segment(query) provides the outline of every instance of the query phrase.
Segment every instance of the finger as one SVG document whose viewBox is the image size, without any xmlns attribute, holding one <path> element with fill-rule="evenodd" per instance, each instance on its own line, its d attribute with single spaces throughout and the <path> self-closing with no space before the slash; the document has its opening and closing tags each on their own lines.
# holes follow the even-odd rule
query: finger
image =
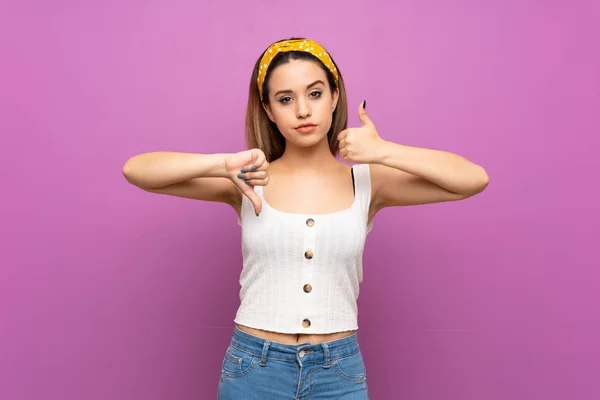
<svg viewBox="0 0 600 400">
<path fill-rule="evenodd" d="M 252 153 L 253 165 L 259 166 L 266 162 L 266 158 L 264 153 L 260 150 L 258 149 L 254 149 L 254 151 Z"/>
<path fill-rule="evenodd" d="M 266 161 L 260 165 L 256 165 L 258 166 L 253 170 L 256 171 L 264 171 L 268 170 L 269 166 L 269 163 Z"/>
<path fill-rule="evenodd" d="M 372 122 L 368 116 L 365 109 L 366 107 L 366 99 L 359 107 L 358 112 L 358 116 L 361 123 L 362 127 L 364 127 L 372 123 Z"/>
<path fill-rule="evenodd" d="M 245 183 L 250 186 L 266 186 L 269 182 L 269 177 L 267 177 L 263 179 L 256 179 L 246 180 Z"/>
<path fill-rule="evenodd" d="M 248 180 L 258 180 L 263 179 L 267 177 L 268 173 L 266 170 L 258 170 L 254 172 L 241 173 L 237 175 L 239 179 Z"/>
<path fill-rule="evenodd" d="M 347 130 L 343 130 L 345 131 L 339 132 L 341 133 L 337 135 L 339 136 L 337 137 L 339 141 L 340 141 L 346 138 L 347 134 Z"/>
<path fill-rule="evenodd" d="M 262 164 L 256 163 L 249 165 L 248 165 L 241 169 L 240 173 L 245 173 L 259 171 L 265 171 L 268 169 L 269 163 L 265 160 Z"/>
<path fill-rule="evenodd" d="M 343 140 L 341 141 L 340 142 L 340 149 L 344 149 L 346 146 L 346 142 L 347 141 Z"/>
</svg>

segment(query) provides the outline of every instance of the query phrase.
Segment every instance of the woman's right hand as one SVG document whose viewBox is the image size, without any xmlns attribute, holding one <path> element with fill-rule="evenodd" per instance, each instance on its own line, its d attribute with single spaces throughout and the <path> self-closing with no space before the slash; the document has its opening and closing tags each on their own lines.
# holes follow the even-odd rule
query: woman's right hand
<svg viewBox="0 0 600 400">
<path fill-rule="evenodd" d="M 229 156 L 225 160 L 225 164 L 228 176 L 232 181 L 252 203 L 257 215 L 262 211 L 262 202 L 254 190 L 255 185 L 266 186 L 269 181 L 268 169 L 269 164 L 266 160 L 266 155 L 259 149 L 256 148 L 236 153 Z"/>
</svg>

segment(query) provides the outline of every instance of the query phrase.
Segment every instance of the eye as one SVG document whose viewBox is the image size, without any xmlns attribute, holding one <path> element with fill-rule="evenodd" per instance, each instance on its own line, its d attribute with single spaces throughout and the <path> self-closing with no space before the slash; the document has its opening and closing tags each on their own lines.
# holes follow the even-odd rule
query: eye
<svg viewBox="0 0 600 400">
<path fill-rule="evenodd" d="M 288 104 L 288 103 L 291 99 L 291 97 L 288 96 L 281 98 L 277 101 L 284 105 Z"/>
<path fill-rule="evenodd" d="M 311 91 L 310 96 L 312 96 L 313 98 L 317 98 L 321 97 L 321 96 L 323 92 L 322 90 L 316 90 L 312 92 Z"/>
</svg>

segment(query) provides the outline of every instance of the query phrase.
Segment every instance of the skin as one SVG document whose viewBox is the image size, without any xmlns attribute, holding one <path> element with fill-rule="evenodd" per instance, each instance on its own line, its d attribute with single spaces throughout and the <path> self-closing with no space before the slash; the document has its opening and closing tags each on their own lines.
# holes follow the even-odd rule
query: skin
<svg viewBox="0 0 600 400">
<path fill-rule="evenodd" d="M 255 186 L 264 186 L 264 199 L 272 207 L 282 212 L 308 214 L 323 214 L 341 211 L 351 206 L 354 197 L 350 167 L 336 159 L 329 150 L 327 135 L 338 100 L 338 92 L 329 88 L 324 71 L 316 62 L 296 60 L 273 69 L 269 84 L 269 102 L 263 106 L 269 117 L 278 127 L 287 142 L 283 157 L 269 164 L 260 149 L 251 149 L 233 154 L 201 154 L 166 152 L 143 153 L 130 158 L 123 167 L 123 174 L 129 182 L 149 192 L 228 204 L 240 215 L 243 195 L 250 199 L 259 218 L 263 204 L 254 191 Z M 357 109 L 361 127 L 349 128 L 338 134 L 343 161 L 350 164 L 370 164 L 372 195 L 369 213 L 369 223 L 382 208 L 462 200 L 482 192 L 488 186 L 489 178 L 484 168 L 456 154 L 444 151 L 405 146 L 382 138 L 361 104 Z M 284 344 L 317 343 L 334 340 L 350 335 L 353 331 L 324 334 L 287 334 L 267 331 L 238 325 L 240 329 L 258 337 Z M 317 128 L 308 133 L 299 132 L 295 127 L 305 123 L 315 123 Z"/>
<path fill-rule="evenodd" d="M 268 168 L 269 182 L 264 189 L 265 201 L 272 207 L 282 212 L 321 214 L 331 213 L 350 207 L 354 198 L 350 168 L 336 159 L 331 153 L 326 136 L 332 122 L 332 114 L 338 102 L 338 92 L 330 90 L 325 72 L 316 63 L 298 60 L 279 66 L 273 71 L 269 83 L 269 105 L 264 105 L 265 110 L 286 140 L 286 150 L 282 157 L 271 163 Z M 240 329 L 258 337 L 285 344 L 316 343 L 338 339 L 350 335 L 355 331 L 316 335 L 275 333 L 238 325 Z M 316 123 L 318 128 L 309 133 L 299 132 L 294 128 L 303 123 Z M 292 92 L 278 93 L 283 90 L 289 90 Z M 255 174 L 246 174 L 252 179 Z"/>
</svg>

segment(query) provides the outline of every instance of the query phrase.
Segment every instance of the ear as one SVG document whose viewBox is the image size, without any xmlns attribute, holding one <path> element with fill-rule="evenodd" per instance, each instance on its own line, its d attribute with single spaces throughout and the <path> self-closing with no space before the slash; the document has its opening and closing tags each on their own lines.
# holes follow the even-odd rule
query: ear
<svg viewBox="0 0 600 400">
<path fill-rule="evenodd" d="M 270 120 L 274 123 L 275 123 L 274 117 L 271 109 L 270 105 L 263 102 L 261 102 L 261 106 L 262 105 Z"/>
<path fill-rule="evenodd" d="M 332 95 L 332 114 L 335 110 L 339 99 L 339 90 L 340 89 L 336 88 Z"/>
</svg>

